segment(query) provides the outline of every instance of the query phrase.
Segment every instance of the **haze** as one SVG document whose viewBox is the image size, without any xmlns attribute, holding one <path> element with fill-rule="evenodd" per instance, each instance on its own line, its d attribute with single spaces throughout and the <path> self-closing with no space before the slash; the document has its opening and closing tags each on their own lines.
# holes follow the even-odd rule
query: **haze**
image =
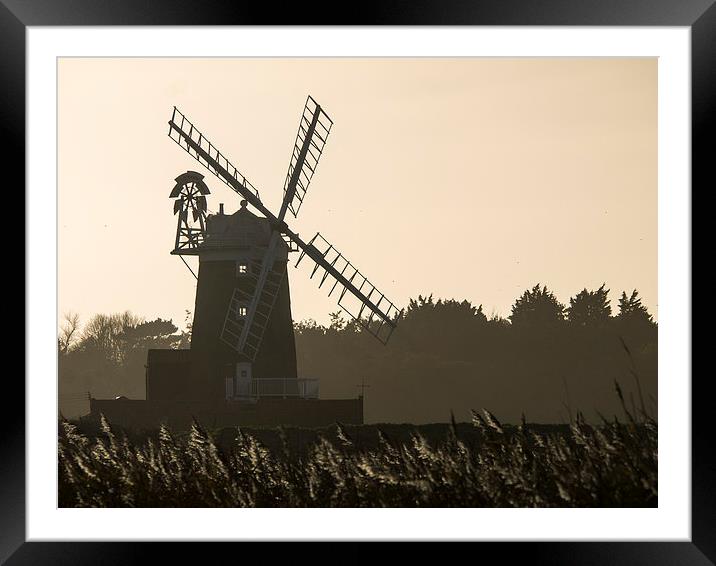
<svg viewBox="0 0 716 566">
<path fill-rule="evenodd" d="M 179 148 L 166 135 L 173 105 L 177 105 L 259 190 L 264 203 L 278 212 L 285 175 L 305 97 L 311 93 L 335 123 L 298 218 L 288 217 L 289 225 L 307 241 L 318 230 L 400 307 L 419 294 L 468 300 L 505 317 L 517 296 L 538 282 L 548 286 L 564 304 L 584 287 L 595 288 L 606 282 L 615 312 L 619 293 L 637 288 L 651 314 L 657 315 L 657 59 L 136 59 L 59 59 L 58 64 L 58 232 L 59 310 L 78 312 L 83 321 L 93 314 L 129 310 L 149 318 L 170 318 L 183 327 L 185 310 L 194 308 L 195 279 L 178 258 L 170 255 L 177 225 L 169 196 L 174 177 L 190 169 L 203 173 L 210 188 L 209 209 L 216 212 L 221 201 L 233 213 L 241 198 Z M 338 306 L 305 274 L 289 270 L 294 320 L 312 318 L 324 323 Z"/>
</svg>

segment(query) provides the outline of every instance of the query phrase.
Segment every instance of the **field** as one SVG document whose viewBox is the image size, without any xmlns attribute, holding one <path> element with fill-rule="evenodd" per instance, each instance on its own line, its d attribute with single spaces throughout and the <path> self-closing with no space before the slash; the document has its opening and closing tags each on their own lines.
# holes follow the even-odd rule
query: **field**
<svg viewBox="0 0 716 566">
<path fill-rule="evenodd" d="M 615 419 L 596 426 L 586 424 L 579 413 L 570 425 L 502 425 L 491 412 L 473 413 L 472 423 L 415 426 L 401 425 L 335 426 L 318 430 L 288 428 L 272 429 L 207 431 L 196 422 L 187 433 L 174 433 L 166 428 L 142 433 L 116 430 L 103 420 L 98 426 L 68 421 L 59 422 L 59 507 L 575 507 L 653 507 L 657 505 L 657 423 L 649 417 L 637 418 L 625 408 L 624 423 Z"/>
</svg>

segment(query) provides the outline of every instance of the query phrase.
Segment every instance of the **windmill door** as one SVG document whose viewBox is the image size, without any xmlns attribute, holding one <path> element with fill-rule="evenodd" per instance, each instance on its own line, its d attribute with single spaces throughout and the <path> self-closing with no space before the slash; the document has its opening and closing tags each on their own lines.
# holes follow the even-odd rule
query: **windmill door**
<svg viewBox="0 0 716 566">
<path fill-rule="evenodd" d="M 237 365 L 236 377 L 237 389 L 237 395 L 243 397 L 251 396 L 252 369 L 250 362 L 239 362 Z"/>
</svg>

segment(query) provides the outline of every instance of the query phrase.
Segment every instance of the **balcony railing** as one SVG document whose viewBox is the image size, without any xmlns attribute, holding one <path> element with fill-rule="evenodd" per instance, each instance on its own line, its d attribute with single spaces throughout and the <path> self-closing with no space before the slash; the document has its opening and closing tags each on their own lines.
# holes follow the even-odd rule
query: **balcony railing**
<svg viewBox="0 0 716 566">
<path fill-rule="evenodd" d="M 317 399 L 319 391 L 319 380 L 310 378 L 292 379 L 273 378 L 244 380 L 240 379 L 227 378 L 227 399 L 254 399 L 270 397 L 277 398 L 294 398 Z"/>
</svg>

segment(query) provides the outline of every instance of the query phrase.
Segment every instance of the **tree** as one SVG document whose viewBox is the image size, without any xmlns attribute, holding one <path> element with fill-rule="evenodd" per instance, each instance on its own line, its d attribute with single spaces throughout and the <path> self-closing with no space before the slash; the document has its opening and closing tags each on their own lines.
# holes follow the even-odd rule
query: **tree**
<svg viewBox="0 0 716 566">
<path fill-rule="evenodd" d="M 94 354 L 110 365 L 121 365 L 123 358 L 123 346 L 121 338 L 127 330 L 142 322 L 141 318 L 134 315 L 128 310 L 123 313 L 109 314 L 96 314 L 88 321 L 83 330 L 82 337 L 78 345 L 84 352 Z"/>
<path fill-rule="evenodd" d="M 623 291 L 619 303 L 619 312 L 616 319 L 626 322 L 645 322 L 651 324 L 655 324 L 651 315 L 650 315 L 638 296 L 638 292 L 635 288 L 629 297 Z"/>
<path fill-rule="evenodd" d="M 548 326 L 560 323 L 564 320 L 565 306 L 558 301 L 552 292 L 548 290 L 546 286 L 540 288 L 540 284 L 536 284 L 531 290 L 526 290 L 516 301 L 512 307 L 511 314 L 509 318 L 513 325 L 535 325 Z"/>
<path fill-rule="evenodd" d="M 342 311 L 337 311 L 335 312 L 329 313 L 330 322 L 329 329 L 338 332 L 346 328 L 348 322 L 342 315 Z"/>
<path fill-rule="evenodd" d="M 482 305 L 475 307 L 468 300 L 459 301 L 452 299 L 440 299 L 434 302 L 432 294 L 425 297 L 419 295 L 417 299 L 409 299 L 406 317 L 419 315 L 418 313 L 429 316 L 444 316 L 452 319 L 477 320 L 480 322 L 486 322 L 487 318 L 482 309 Z"/>
<path fill-rule="evenodd" d="M 608 298 L 609 289 L 605 289 L 605 283 L 595 291 L 589 291 L 585 288 L 573 298 L 570 298 L 570 305 L 566 311 L 567 319 L 570 323 L 582 326 L 598 326 L 608 321 L 611 315 L 611 309 L 610 302 Z"/>
<path fill-rule="evenodd" d="M 60 355 L 66 355 L 73 346 L 78 337 L 79 331 L 79 315 L 76 313 L 69 312 L 64 314 L 64 322 L 60 330 L 60 333 L 58 337 L 58 348 Z"/>
<path fill-rule="evenodd" d="M 434 301 L 432 294 L 426 297 L 419 295 L 417 299 L 410 299 L 404 317 L 404 324 L 432 334 L 445 332 L 455 328 L 458 332 L 469 331 L 477 326 L 482 326 L 487 322 L 487 318 L 482 309 L 482 305 L 475 307 L 468 300 L 459 301 L 452 299 L 441 299 Z"/>
<path fill-rule="evenodd" d="M 148 321 L 127 311 L 123 313 L 96 314 L 88 320 L 79 338 L 75 317 L 71 316 L 61 330 L 58 340 L 60 347 L 60 387 L 65 395 L 89 391 L 101 397 L 121 394 L 137 398 L 143 396 L 147 350 L 153 348 L 180 348 L 188 346 L 188 332 L 177 333 L 177 326 L 170 320 L 157 319 Z"/>
<path fill-rule="evenodd" d="M 121 341 L 127 346 L 134 348 L 147 346 L 156 347 L 162 347 L 159 344 L 169 347 L 178 339 L 175 335 L 178 329 L 171 320 L 158 319 L 151 321 L 142 321 L 125 328 L 120 337 Z"/>
<path fill-rule="evenodd" d="M 475 306 L 466 300 L 442 299 L 434 300 L 432 295 L 424 296 L 420 295 L 415 299 L 410 299 L 398 327 L 395 343 L 405 345 L 406 350 L 418 355 L 429 354 L 448 357 L 452 359 L 476 355 L 482 346 L 482 339 L 487 327 L 487 319 L 481 305 Z"/>
</svg>

